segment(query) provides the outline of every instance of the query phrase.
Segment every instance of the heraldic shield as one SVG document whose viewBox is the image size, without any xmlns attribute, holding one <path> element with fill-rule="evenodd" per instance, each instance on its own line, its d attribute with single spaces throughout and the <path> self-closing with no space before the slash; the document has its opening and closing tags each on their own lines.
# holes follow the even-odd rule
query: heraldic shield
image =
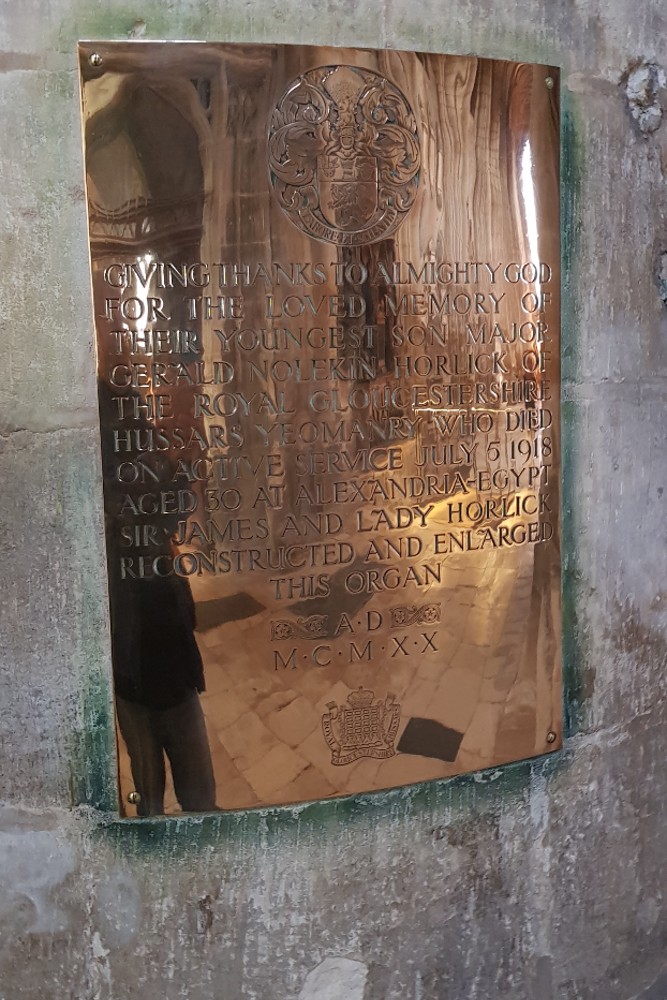
<svg viewBox="0 0 667 1000">
<path fill-rule="evenodd" d="M 331 762 L 335 765 L 347 765 L 363 757 L 385 759 L 395 755 L 394 743 L 400 720 L 400 706 L 395 703 L 395 695 L 388 693 L 384 702 L 380 700 L 374 701 L 374 692 L 361 687 L 348 695 L 347 704 L 339 707 L 334 701 L 327 704 L 328 711 L 323 715 L 322 726 L 325 738 L 332 752 Z"/>
<path fill-rule="evenodd" d="M 283 211 L 300 230 L 320 240 L 340 245 L 361 245 L 384 239 L 399 227 L 414 203 L 419 185 L 420 151 L 415 117 L 405 96 L 392 82 L 370 70 L 345 65 L 322 67 L 305 73 L 290 84 L 272 114 L 269 131 L 268 156 L 271 185 Z"/>
<path fill-rule="evenodd" d="M 354 232 L 361 225 L 368 224 L 377 212 L 378 177 L 377 162 L 373 157 L 356 153 L 352 150 L 346 155 L 343 149 L 335 153 L 329 153 L 318 158 L 318 183 L 320 208 L 323 216 L 331 225 L 347 232 Z"/>
</svg>

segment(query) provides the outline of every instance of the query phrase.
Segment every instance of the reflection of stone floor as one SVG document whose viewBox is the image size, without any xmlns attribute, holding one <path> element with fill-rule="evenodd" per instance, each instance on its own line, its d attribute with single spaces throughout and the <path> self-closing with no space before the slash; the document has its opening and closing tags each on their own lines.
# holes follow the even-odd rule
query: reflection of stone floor
<svg viewBox="0 0 667 1000">
<path fill-rule="evenodd" d="M 532 663 L 523 677 L 523 651 L 529 641 L 530 606 L 533 581 L 533 548 L 528 546 L 491 554 L 469 553 L 448 558 L 446 582 L 435 591 L 420 590 L 419 602 L 440 601 L 443 615 L 438 627 L 438 653 L 421 656 L 413 650 L 402 662 L 386 653 L 372 662 L 337 668 L 331 688 L 318 667 L 274 670 L 273 661 L 257 662 L 257 629 L 266 636 L 275 608 L 213 627 L 197 635 L 205 666 L 207 690 L 202 697 L 218 790 L 218 805 L 227 809 L 309 800 L 443 777 L 535 753 L 535 649 L 525 660 Z M 383 699 L 391 691 L 401 707 L 401 721 L 396 743 L 412 715 L 432 719 L 465 734 L 455 763 L 399 754 L 385 760 L 365 758 L 345 766 L 334 766 L 322 730 L 322 717 L 328 702 L 344 703 L 349 693 L 362 685 Z M 394 591 L 374 595 L 372 607 L 382 612 L 400 602 Z M 120 767 L 124 798 L 131 785 L 127 756 L 122 753 Z M 172 789 L 167 790 L 166 810 L 178 811 Z M 411 628 L 410 643 L 416 645 L 422 628 Z M 196 594 L 198 600 L 210 596 L 205 592 Z"/>
</svg>

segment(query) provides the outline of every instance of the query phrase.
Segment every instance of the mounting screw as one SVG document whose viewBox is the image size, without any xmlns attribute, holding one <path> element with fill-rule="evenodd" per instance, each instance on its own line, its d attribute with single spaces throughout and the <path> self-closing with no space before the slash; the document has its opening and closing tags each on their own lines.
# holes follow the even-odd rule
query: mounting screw
<svg viewBox="0 0 667 1000">
<path fill-rule="evenodd" d="M 552 744 L 556 741 L 557 737 L 557 734 L 553 731 L 549 731 L 547 735 L 547 742 L 548 744 Z"/>
<path fill-rule="evenodd" d="M 134 805 L 138 805 L 141 801 L 141 796 L 139 792 L 134 790 L 129 792 L 127 796 L 127 800 L 130 804 Z"/>
<path fill-rule="evenodd" d="M 102 55 L 98 52 L 93 52 L 89 57 L 89 62 L 91 66 L 95 67 L 99 67 L 102 63 L 103 59 L 102 60 Z"/>
<path fill-rule="evenodd" d="M 553 89 L 554 85 L 554 79 L 549 76 L 545 79 L 545 83 L 548 89 Z"/>
</svg>

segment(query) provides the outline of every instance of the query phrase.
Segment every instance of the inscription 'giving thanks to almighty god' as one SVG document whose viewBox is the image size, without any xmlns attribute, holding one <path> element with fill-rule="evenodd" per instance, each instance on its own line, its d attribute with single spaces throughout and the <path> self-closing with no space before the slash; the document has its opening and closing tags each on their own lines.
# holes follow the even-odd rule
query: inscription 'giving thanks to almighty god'
<svg viewBox="0 0 667 1000">
<path fill-rule="evenodd" d="M 459 774 L 545 753 L 561 745 L 560 677 L 558 73 L 550 67 L 439 55 L 300 47 L 178 43 L 85 43 L 80 46 L 89 226 L 97 347 L 113 663 L 122 812 L 130 816 L 285 804 L 381 789 Z"/>
</svg>

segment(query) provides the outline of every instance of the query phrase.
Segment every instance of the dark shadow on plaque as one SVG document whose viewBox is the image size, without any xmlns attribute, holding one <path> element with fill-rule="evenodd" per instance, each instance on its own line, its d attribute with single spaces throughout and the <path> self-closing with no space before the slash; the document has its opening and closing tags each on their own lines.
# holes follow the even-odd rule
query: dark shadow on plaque
<svg viewBox="0 0 667 1000">
<path fill-rule="evenodd" d="M 449 762 L 455 761 L 464 734 L 443 725 L 434 720 L 414 717 L 408 723 L 401 737 L 397 747 L 398 752 L 410 755 L 417 755 Z"/>
<path fill-rule="evenodd" d="M 229 622 L 238 621 L 257 615 L 266 607 L 244 591 L 227 597 L 197 602 L 197 632 L 203 632 Z"/>
</svg>

